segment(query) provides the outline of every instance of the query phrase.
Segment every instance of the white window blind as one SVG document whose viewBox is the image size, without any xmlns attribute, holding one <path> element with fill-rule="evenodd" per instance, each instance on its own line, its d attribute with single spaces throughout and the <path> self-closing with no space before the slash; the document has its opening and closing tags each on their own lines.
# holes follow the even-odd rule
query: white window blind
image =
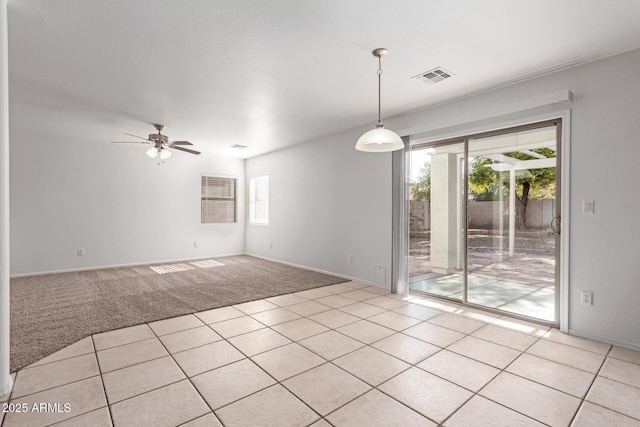
<svg viewBox="0 0 640 427">
<path fill-rule="evenodd" d="M 261 224 L 269 224 L 269 176 L 266 175 L 255 177 L 250 179 L 250 223 Z"/>
<path fill-rule="evenodd" d="M 236 222 L 236 205 L 237 201 L 236 178 L 209 176 L 202 175 L 201 178 L 201 223 L 232 223 Z"/>
</svg>

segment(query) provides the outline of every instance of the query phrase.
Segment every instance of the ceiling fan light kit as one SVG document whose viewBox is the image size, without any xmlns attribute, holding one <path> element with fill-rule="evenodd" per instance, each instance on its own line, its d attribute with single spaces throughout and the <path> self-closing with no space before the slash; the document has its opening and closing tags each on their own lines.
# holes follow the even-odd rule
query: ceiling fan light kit
<svg viewBox="0 0 640 427">
<path fill-rule="evenodd" d="M 162 149 L 160 153 L 160 158 L 163 160 L 165 160 L 171 157 L 172 156 L 172 152 L 167 149 Z"/>
<path fill-rule="evenodd" d="M 367 152 L 388 152 L 398 150 L 404 148 L 404 144 L 401 138 L 394 132 L 384 128 L 384 125 L 381 121 L 381 77 L 382 73 L 381 62 L 381 58 L 389 52 L 384 48 L 377 48 L 371 53 L 378 58 L 378 121 L 374 129 L 363 134 L 358 140 L 355 147 L 356 150 Z"/>
<path fill-rule="evenodd" d="M 158 153 L 158 149 L 156 147 L 152 147 L 147 150 L 146 150 L 145 154 L 151 158 L 155 158 L 156 157 Z"/>
<path fill-rule="evenodd" d="M 143 144 L 153 144 L 153 146 L 146 150 L 145 153 L 148 157 L 155 159 L 159 156 L 163 164 L 166 159 L 171 157 L 173 153 L 169 150 L 172 149 L 198 155 L 202 152 L 181 147 L 183 145 L 194 145 L 188 141 L 169 141 L 168 136 L 161 134 L 162 130 L 164 129 L 164 125 L 160 124 L 154 124 L 154 126 L 159 133 L 148 134 L 148 138 L 141 137 L 136 135 L 125 133 L 126 135 L 141 139 Z M 112 141 L 112 143 L 137 143 L 139 142 L 125 141 Z"/>
</svg>

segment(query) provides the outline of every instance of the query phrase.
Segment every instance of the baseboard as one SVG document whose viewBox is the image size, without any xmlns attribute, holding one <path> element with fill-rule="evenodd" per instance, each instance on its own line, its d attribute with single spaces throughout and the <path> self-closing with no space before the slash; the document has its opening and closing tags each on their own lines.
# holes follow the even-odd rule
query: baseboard
<svg viewBox="0 0 640 427">
<path fill-rule="evenodd" d="M 569 328 L 569 334 L 584 338 L 602 342 L 630 349 L 637 351 L 640 351 L 640 343 L 634 343 L 618 340 L 614 340 L 604 337 L 597 336 L 586 332 L 574 329 Z"/>
<path fill-rule="evenodd" d="M 323 270 L 308 266 L 293 263 L 284 261 L 250 253 L 245 253 L 245 255 L 250 256 L 257 258 L 298 268 L 314 271 L 320 273 L 339 277 L 350 281 L 354 281 L 372 286 L 380 287 L 384 289 L 389 289 L 388 288 L 375 283 L 364 280 L 360 278 L 353 277 L 329 271 Z"/>
<path fill-rule="evenodd" d="M 62 273 L 84 271 L 113 268 L 138 266 L 143 265 L 151 265 L 169 263 L 194 261 L 206 259 L 227 257 L 230 256 L 249 255 L 242 252 L 226 254 L 220 254 L 190 258 L 169 259 L 130 263 L 107 265 L 57 270 L 29 273 L 23 273 L 10 275 L 11 278 L 15 278 L 33 276 Z"/>
<path fill-rule="evenodd" d="M 194 261 L 203 259 L 220 258 L 230 256 L 246 255 L 261 259 L 294 267 L 314 271 L 320 273 L 339 277 L 344 279 L 382 288 L 389 289 L 389 288 L 370 281 L 359 278 L 320 269 L 304 265 L 297 264 L 246 252 L 239 252 L 228 254 L 220 254 L 191 258 L 167 259 L 141 262 L 117 264 L 77 268 L 46 271 L 28 273 L 14 274 L 9 277 L 14 278 L 71 272 L 86 271 L 101 269 L 138 266 L 143 265 L 151 265 L 169 263 Z"/>
</svg>

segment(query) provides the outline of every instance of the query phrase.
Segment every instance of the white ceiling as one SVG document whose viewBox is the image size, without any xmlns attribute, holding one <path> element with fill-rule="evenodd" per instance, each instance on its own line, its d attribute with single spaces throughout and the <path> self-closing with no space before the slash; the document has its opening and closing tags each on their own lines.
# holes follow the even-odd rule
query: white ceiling
<svg viewBox="0 0 640 427">
<path fill-rule="evenodd" d="M 235 157 L 249 157 L 377 121 L 377 59 L 370 54 L 373 48 L 386 47 L 390 52 L 383 60 L 383 118 L 551 71 L 640 48 L 640 1 L 630 0 L 385 0 L 9 0 L 10 88 L 11 132 L 98 144 L 127 139 L 122 131 L 144 136 L 155 131 L 149 123 L 162 122 L 171 139 L 189 139 L 198 149 Z M 410 77 L 441 65 L 456 76 L 434 86 L 422 83 Z M 251 147 L 241 151 L 228 148 L 236 143 Z"/>
</svg>

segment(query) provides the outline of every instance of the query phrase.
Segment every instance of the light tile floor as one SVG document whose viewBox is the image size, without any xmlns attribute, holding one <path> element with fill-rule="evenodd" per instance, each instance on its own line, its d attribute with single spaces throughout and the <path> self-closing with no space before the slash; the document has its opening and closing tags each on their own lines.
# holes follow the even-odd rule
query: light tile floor
<svg viewBox="0 0 640 427">
<path fill-rule="evenodd" d="M 362 284 L 351 282 L 189 315 L 99 334 L 84 339 L 18 372 L 12 395 L 0 397 L 6 413 L 0 413 L 1 426 L 201 426 L 516 426 L 640 426 L 640 352 L 571 336 L 540 325 L 422 297 L 402 297 Z"/>
</svg>

